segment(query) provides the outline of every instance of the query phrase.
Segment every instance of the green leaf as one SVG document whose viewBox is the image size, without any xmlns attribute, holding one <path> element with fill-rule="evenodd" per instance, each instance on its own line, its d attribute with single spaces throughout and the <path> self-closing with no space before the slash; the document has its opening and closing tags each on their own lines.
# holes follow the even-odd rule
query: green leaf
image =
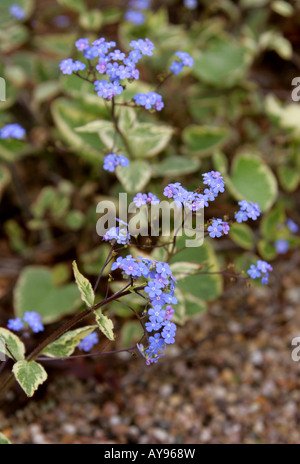
<svg viewBox="0 0 300 464">
<path fill-rule="evenodd" d="M 77 128 L 95 120 L 100 115 L 95 113 L 95 108 L 88 107 L 79 101 L 72 101 L 62 98 L 61 98 L 54 101 L 51 108 L 54 121 L 63 139 L 68 145 L 74 149 L 79 156 L 85 159 L 92 164 L 98 166 L 104 156 L 102 151 L 105 146 L 101 141 L 97 133 L 78 133 Z"/>
<path fill-rule="evenodd" d="M 300 182 L 300 174 L 298 169 L 288 166 L 279 166 L 278 169 L 278 175 L 280 183 L 283 189 L 288 192 L 292 192 L 296 190 Z"/>
<path fill-rule="evenodd" d="M 84 272 L 91 275 L 98 275 L 104 264 L 110 250 L 110 247 L 107 245 L 102 245 L 96 248 L 91 251 L 87 252 L 80 256 L 80 260 L 83 265 Z M 110 267 L 108 265 L 103 272 L 103 276 L 107 276 L 110 271 Z"/>
<path fill-rule="evenodd" d="M 190 159 L 184 157 L 178 156 L 170 156 L 165 159 L 161 162 L 152 166 L 153 172 L 154 177 L 174 176 L 178 176 L 192 173 L 198 171 L 200 166 L 200 162 L 198 160 L 190 158 Z"/>
<path fill-rule="evenodd" d="M 276 200 L 278 191 L 276 178 L 270 168 L 262 161 L 260 157 L 253 153 L 249 152 L 245 152 L 237 155 L 234 159 L 232 166 L 230 180 L 226 185 L 234 197 L 238 200 L 244 200 L 257 202 L 262 210 L 265 211 L 270 208 L 275 201 Z"/>
<path fill-rule="evenodd" d="M 136 156 L 141 158 L 148 157 L 152 157 L 158 154 L 164 150 L 168 144 L 171 138 L 174 131 L 170 126 L 162 125 L 156 125 L 148 123 L 141 123 L 132 128 L 126 135 L 130 146 L 135 155 Z"/>
<path fill-rule="evenodd" d="M 29 37 L 29 33 L 27 28 L 20 24 L 15 24 L 9 27 L 4 30 L 0 30 L 0 52 L 8 53 L 18 48 L 22 45 L 27 41 Z M 2 4 L 1 7 L 2 9 Z"/>
<path fill-rule="evenodd" d="M 28 150 L 28 147 L 26 147 L 25 143 L 22 141 L 12 139 L 10 140 L 0 140 L 0 159 L 4 160 L 5 161 L 11 162 L 16 160 L 22 156 L 25 155 Z"/>
<path fill-rule="evenodd" d="M 293 15 L 294 11 L 294 10 L 293 6 L 289 3 L 285 1 L 279 0 L 277 0 L 271 3 L 271 7 L 275 12 L 284 17 L 289 17 Z"/>
<path fill-rule="evenodd" d="M 247 250 L 250 250 L 254 248 L 255 244 L 255 239 L 254 234 L 251 228 L 246 224 L 244 224 L 234 223 L 230 228 L 229 237 L 237 244 L 243 248 Z"/>
<path fill-rule="evenodd" d="M 75 283 L 73 283 L 58 287 L 53 284 L 52 273 L 48 268 L 41 266 L 28 266 L 21 274 L 14 290 L 14 304 L 16 316 L 22 317 L 26 311 L 36 311 L 41 315 L 44 323 L 51 323 L 60 319 L 60 318 L 73 312 L 80 306 L 80 300 L 77 287 Z"/>
<path fill-rule="evenodd" d="M 97 326 L 96 325 L 92 325 L 69 331 L 63 335 L 57 340 L 49 345 L 42 352 L 43 355 L 51 357 L 66 357 L 71 356 L 74 352 L 80 341 L 93 332 Z"/>
<path fill-rule="evenodd" d="M 294 103 L 283 105 L 277 98 L 272 95 L 268 95 L 265 101 L 266 112 L 272 119 L 276 120 L 281 128 L 290 130 L 292 135 L 298 140 L 300 136 L 300 106 L 298 103 Z"/>
<path fill-rule="evenodd" d="M 265 49 L 274 50 L 282 59 L 291 60 L 293 52 L 292 46 L 289 40 L 284 37 L 280 32 L 274 30 L 270 30 L 265 32 L 261 35 L 259 39 L 259 45 L 261 50 Z"/>
<path fill-rule="evenodd" d="M 84 12 L 86 8 L 84 0 L 57 0 L 60 5 L 64 7 L 77 12 L 80 13 Z"/>
<path fill-rule="evenodd" d="M 34 361 L 30 361 L 22 360 L 14 364 L 13 368 L 13 372 L 15 377 L 17 381 L 28 397 L 32 397 L 40 385 L 44 383 L 47 379 L 47 374 L 45 370 L 42 365 Z"/>
<path fill-rule="evenodd" d="M 246 49 L 237 42 L 222 37 L 211 40 L 207 48 L 202 51 L 195 57 L 195 61 L 193 71 L 196 77 L 209 84 L 218 87 L 228 87 L 232 86 L 243 77 L 248 67 L 249 59 Z"/>
<path fill-rule="evenodd" d="M 0 353 L 4 353 L 4 354 L 12 359 L 13 359 L 13 357 L 18 360 L 20 360 L 24 359 L 25 355 L 25 347 L 24 343 L 20 340 L 18 336 L 13 333 L 5 328 L 0 327 Z M 6 344 L 10 351 L 9 353 L 5 347 Z M 11 351 L 12 355 L 10 353 Z"/>
<path fill-rule="evenodd" d="M 95 299 L 95 295 L 91 284 L 88 279 L 87 279 L 79 272 L 78 267 L 76 261 L 73 261 L 73 270 L 77 286 L 81 295 L 81 298 L 83 302 L 85 302 L 88 307 L 92 307 L 94 303 Z"/>
<path fill-rule="evenodd" d="M 121 183 L 128 193 L 135 193 L 143 190 L 148 183 L 151 177 L 151 167 L 147 162 L 143 161 L 131 161 L 129 167 L 117 166 L 116 173 L 117 177 Z"/>
<path fill-rule="evenodd" d="M 85 12 L 80 15 L 79 20 L 79 24 L 84 30 L 91 31 L 97 31 L 100 29 L 103 20 L 101 12 L 98 10 L 93 9 Z"/>
<path fill-rule="evenodd" d="M 258 243 L 258 250 L 263 259 L 267 260 L 271 260 L 275 258 L 277 255 L 277 253 L 274 245 L 264 240 L 260 240 Z"/>
<path fill-rule="evenodd" d="M 36 48 L 45 54 L 51 54 L 63 59 L 67 56 L 71 56 L 73 46 L 76 39 L 77 38 L 75 34 L 71 33 L 70 34 L 66 32 L 62 34 L 48 34 L 35 36 L 33 39 L 33 43 Z"/>
<path fill-rule="evenodd" d="M 183 292 L 183 296 L 185 300 L 185 313 L 186 319 L 190 319 L 196 317 L 200 314 L 202 314 L 207 310 L 207 306 L 206 302 L 199 298 L 198 298 L 191 294 L 186 292 Z"/>
<path fill-rule="evenodd" d="M 176 323 L 183 326 L 186 321 L 186 300 L 184 296 L 182 291 L 176 287 L 176 291 L 175 295 L 178 301 L 178 302 L 174 307 L 175 312 L 172 320 Z"/>
<path fill-rule="evenodd" d="M 191 294 L 201 300 L 210 301 L 216 298 L 221 294 L 223 287 L 223 278 L 218 274 L 206 274 L 206 272 L 219 272 L 219 266 L 215 253 L 207 239 L 205 244 L 198 247 L 187 247 L 173 257 L 171 263 L 183 262 L 196 263 L 198 267 L 202 266 L 202 270 L 203 274 L 199 273 L 197 275 L 193 275 L 181 278 L 178 282 L 178 288 L 183 291 Z M 176 246 L 178 250 L 182 249 L 185 245 L 186 236 L 177 238 Z"/>
<path fill-rule="evenodd" d="M 68 227 L 72 230 L 78 230 L 82 228 L 85 222 L 85 216 L 81 211 L 77 210 L 71 210 L 67 215 L 65 219 L 67 227 Z"/>
<path fill-rule="evenodd" d="M 142 338 L 143 334 L 143 330 L 139 322 L 137 321 L 127 321 L 122 327 L 120 336 L 121 340 L 121 345 L 123 348 L 127 348 L 135 344 Z"/>
<path fill-rule="evenodd" d="M 110 341 L 114 341 L 113 324 L 113 322 L 107 316 L 103 315 L 101 309 L 96 311 L 95 312 L 95 318 L 98 326 L 100 330 Z"/>
<path fill-rule="evenodd" d="M 263 216 L 260 226 L 260 230 L 262 235 L 267 241 L 274 240 L 278 237 L 278 233 L 281 227 L 285 224 L 286 218 L 283 207 L 281 205 L 277 205 L 268 213 Z"/>
<path fill-rule="evenodd" d="M 0 446 L 1 444 L 3 445 L 7 444 L 5 445 L 11 444 L 10 440 L 3 434 L 0 431 Z"/>
<path fill-rule="evenodd" d="M 213 150 L 219 147 L 224 144 L 229 134 L 227 129 L 219 127 L 211 126 L 202 126 L 190 125 L 184 129 L 183 134 L 183 141 L 185 142 L 188 153 L 197 154 L 203 156 L 207 155 Z"/>
</svg>

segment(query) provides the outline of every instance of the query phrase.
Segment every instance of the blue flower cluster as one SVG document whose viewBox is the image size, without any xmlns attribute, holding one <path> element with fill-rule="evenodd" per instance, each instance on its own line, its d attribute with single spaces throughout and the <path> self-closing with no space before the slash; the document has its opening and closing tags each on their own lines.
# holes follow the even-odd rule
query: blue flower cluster
<svg viewBox="0 0 300 464">
<path fill-rule="evenodd" d="M 155 92 L 150 91 L 145 94 L 143 93 L 139 93 L 133 97 L 134 100 L 136 104 L 145 107 L 146 110 L 154 109 L 158 111 L 161 111 L 164 106 L 161 95 Z"/>
<path fill-rule="evenodd" d="M 83 71 L 86 67 L 87 66 L 83 63 L 77 60 L 75 62 L 70 58 L 71 59 L 66 59 L 61 62 L 60 64 L 60 68 L 61 72 L 65 75 L 70 75 L 74 72 L 76 72 Z"/>
<path fill-rule="evenodd" d="M 173 61 L 169 69 L 173 72 L 174 75 L 177 75 L 182 72 L 184 67 L 193 67 L 194 63 L 194 59 L 186 52 L 178 51 L 174 54 L 179 58 L 180 61 Z"/>
<path fill-rule="evenodd" d="M 112 266 L 111 270 L 121 269 L 123 273 L 124 277 L 130 277 L 135 280 L 143 277 L 148 280 L 144 290 L 148 296 L 150 307 L 148 310 L 149 321 L 144 325 L 148 333 L 155 333 L 149 337 L 149 344 L 145 349 L 142 344 L 137 346 L 144 358 L 146 359 L 146 365 L 157 362 L 159 358 L 163 356 L 166 346 L 175 342 L 176 325 L 171 321 L 174 314 L 173 305 L 177 304 L 177 300 L 174 294 L 176 282 L 172 274 L 172 271 L 167 263 L 146 259 L 142 257 L 136 259 L 129 255 L 125 258 L 119 257 Z"/>
<path fill-rule="evenodd" d="M 21 21 L 25 19 L 26 18 L 26 14 L 22 7 L 17 4 L 12 4 L 14 5 L 10 6 L 9 10 L 12 16 L 16 19 Z"/>
<path fill-rule="evenodd" d="M 95 332 L 94 332 L 84 337 L 86 338 L 82 339 L 78 345 L 78 348 L 83 351 L 85 352 L 89 352 L 93 347 L 95 345 L 99 342 L 99 338 L 97 333 Z"/>
<path fill-rule="evenodd" d="M 261 212 L 259 205 L 256 203 L 244 200 L 239 202 L 238 203 L 241 209 L 235 214 L 235 218 L 238 223 L 241 223 L 246 221 L 249 219 L 255 220 L 260 216 Z"/>
<path fill-rule="evenodd" d="M 19 140 L 23 139 L 26 133 L 24 129 L 20 125 L 15 123 L 16 124 L 8 124 L 2 128 L 0 130 L 0 139 L 10 139 L 10 138 Z"/>
<path fill-rule="evenodd" d="M 149 10 L 151 6 L 151 4 L 150 0 L 130 0 L 128 3 L 128 9 L 125 14 L 125 20 L 135 25 L 141 25 L 145 23 L 145 18 L 146 20 L 145 14 L 143 10 Z"/>
<path fill-rule="evenodd" d="M 192 10 L 196 9 L 198 5 L 198 1 L 196 0 L 184 0 L 184 6 L 188 9 Z"/>
<path fill-rule="evenodd" d="M 85 58 L 90 61 L 96 59 L 99 61 L 95 67 L 99 74 L 106 75 L 108 79 L 96 80 L 94 82 L 95 90 L 100 97 L 110 100 L 124 91 L 124 85 L 122 81 L 139 79 L 139 70 L 135 68 L 137 64 L 144 54 L 151 57 L 155 48 L 153 43 L 147 37 L 145 40 L 141 39 L 131 41 L 130 46 L 132 49 L 127 56 L 118 49 L 110 50 L 116 47 L 116 43 L 112 41 L 108 42 L 104 38 L 100 38 L 90 43 L 89 39 L 82 38 L 76 41 L 75 45 L 78 51 L 82 52 Z M 65 59 L 60 64 L 60 68 L 63 74 L 71 74 L 85 69 L 86 65 L 80 61 L 74 61 L 71 59 Z M 159 95 L 156 98 L 158 108 L 163 104 L 159 102 Z"/>
<path fill-rule="evenodd" d="M 24 327 L 24 322 L 27 323 L 34 333 L 38 333 L 44 331 L 44 327 L 42 323 L 42 320 L 41 315 L 35 312 L 25 312 L 24 316 L 23 317 L 23 322 L 21 318 L 11 319 L 8 321 L 7 328 L 14 331 L 19 331 L 23 329 Z"/>
<path fill-rule="evenodd" d="M 121 165 L 119 166 L 129 167 L 129 160 L 125 156 L 118 154 L 120 155 L 114 154 L 109 154 L 105 156 L 104 161 L 103 169 L 110 172 L 114 172 L 117 166 Z"/>
<path fill-rule="evenodd" d="M 230 229 L 229 224 L 221 219 L 217 218 L 219 219 L 213 219 L 210 226 L 209 225 L 207 229 L 211 238 L 215 238 L 216 237 L 218 238 L 224 235 L 227 235 Z"/>
<path fill-rule="evenodd" d="M 103 237 L 103 240 L 106 241 L 110 242 L 112 244 L 116 242 L 117 243 L 122 245 L 126 245 L 129 244 L 131 236 L 130 235 L 127 229 L 127 227 L 111 227 Z"/>
<path fill-rule="evenodd" d="M 258 260 L 256 265 L 252 264 L 247 272 L 252 280 L 253 279 L 261 278 L 261 282 L 263 286 L 264 285 L 268 284 L 269 280 L 269 272 L 272 272 L 273 270 L 272 266 L 268 263 L 266 261 Z"/>
<path fill-rule="evenodd" d="M 204 191 L 204 193 L 191 192 L 182 187 L 180 183 L 172 183 L 166 186 L 163 193 L 167 198 L 173 198 L 178 206 L 186 206 L 192 211 L 196 211 L 209 205 L 209 201 L 214 201 L 218 194 L 224 192 L 224 187 L 225 183 L 220 173 L 216 171 L 210 171 L 210 172 L 202 174 L 203 178 L 203 183 L 207 185 L 207 187 Z"/>
<path fill-rule="evenodd" d="M 139 208 L 144 205 L 150 205 L 148 204 L 155 205 L 156 205 L 160 203 L 160 200 L 157 198 L 158 197 L 150 192 L 147 194 L 138 193 L 133 199 L 133 201 L 136 207 Z"/>
</svg>

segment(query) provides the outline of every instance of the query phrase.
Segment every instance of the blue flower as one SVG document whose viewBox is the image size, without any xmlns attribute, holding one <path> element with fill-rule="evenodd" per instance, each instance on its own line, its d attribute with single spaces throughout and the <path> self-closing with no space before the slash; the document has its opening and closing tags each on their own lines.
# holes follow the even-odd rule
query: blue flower
<svg viewBox="0 0 300 464">
<path fill-rule="evenodd" d="M 254 264 L 253 264 L 249 267 L 251 268 L 247 271 L 249 275 L 252 279 L 260 278 L 261 277 L 261 273 L 260 272 Z"/>
<path fill-rule="evenodd" d="M 23 329 L 24 327 L 24 326 L 23 322 L 21 318 L 16 318 L 14 319 L 9 319 L 8 321 L 7 328 L 14 331 L 19 331 Z"/>
<path fill-rule="evenodd" d="M 121 52 L 121 51 L 117 49 L 115 50 L 109 54 L 110 59 L 112 59 L 118 61 L 123 61 L 125 57 L 125 53 Z"/>
<path fill-rule="evenodd" d="M 131 238 L 129 233 L 125 227 L 112 227 L 106 233 L 103 237 L 103 241 L 108 241 L 112 243 L 116 242 L 115 241 L 119 244 L 125 245 L 129 243 Z"/>
<path fill-rule="evenodd" d="M 160 323 L 164 321 L 165 319 L 165 312 L 163 309 L 159 308 L 150 308 L 148 311 L 149 316 L 151 317 L 155 317 L 157 322 Z"/>
<path fill-rule="evenodd" d="M 0 139 L 10 139 L 10 138 L 19 140 L 23 139 L 26 133 L 24 128 L 20 126 L 21 125 L 14 123 L 16 124 L 8 124 L 2 128 L 0 130 Z"/>
<path fill-rule="evenodd" d="M 162 322 L 159 322 L 155 316 L 150 316 L 149 321 L 149 322 L 145 324 L 146 330 L 149 332 L 156 331 L 160 330 L 162 326 L 161 323 Z"/>
<path fill-rule="evenodd" d="M 133 97 L 134 100 L 137 105 L 144 106 L 146 110 L 155 109 L 158 111 L 162 111 L 161 110 L 164 106 L 164 104 L 162 100 L 162 96 L 155 92 L 148 91 L 147 94 L 139 93 Z"/>
<path fill-rule="evenodd" d="M 222 236 L 223 234 L 223 225 L 222 220 L 218 219 L 214 220 L 213 219 L 211 225 L 207 228 L 210 237 L 213 238 L 217 237 L 218 238 Z"/>
<path fill-rule="evenodd" d="M 11 14 L 15 19 L 19 20 L 23 20 L 26 18 L 26 14 L 24 10 L 19 5 L 15 4 L 11 5 L 13 6 L 10 6 L 9 10 Z"/>
<path fill-rule="evenodd" d="M 89 39 L 87 38 L 82 38 L 78 40 L 75 43 L 76 48 L 80 51 L 82 51 L 86 50 L 89 46 Z"/>
<path fill-rule="evenodd" d="M 254 220 L 255 220 L 260 216 L 261 212 L 260 208 L 258 204 L 253 202 L 249 202 L 245 200 L 237 202 L 239 203 L 240 209 L 235 215 L 235 218 L 239 223 L 247 221 L 248 218 Z"/>
<path fill-rule="evenodd" d="M 101 52 L 98 47 L 94 46 L 90 47 L 90 46 L 86 48 L 85 48 L 83 53 L 85 58 L 89 60 L 92 60 L 98 57 Z"/>
<path fill-rule="evenodd" d="M 184 6 L 188 9 L 192 10 L 196 9 L 198 5 L 198 1 L 196 0 L 184 0 Z"/>
<path fill-rule="evenodd" d="M 168 278 L 172 273 L 172 271 L 170 267 L 167 263 L 162 262 L 158 262 L 156 265 L 156 269 L 157 273 L 161 275 L 164 278 Z"/>
<path fill-rule="evenodd" d="M 269 279 L 269 272 L 273 271 L 273 269 L 271 265 L 265 261 L 261 260 L 258 260 L 256 265 L 252 264 L 247 272 L 252 279 L 260 278 L 262 274 L 264 274 L 261 279 L 262 286 L 268 283 Z"/>
<path fill-rule="evenodd" d="M 147 38 L 145 40 L 141 39 L 131 41 L 130 43 L 130 47 L 134 49 L 138 50 L 144 55 L 151 56 L 153 55 L 153 51 L 155 48 L 154 44 Z"/>
<path fill-rule="evenodd" d="M 83 351 L 85 352 L 89 352 L 93 347 L 95 345 L 99 342 L 98 334 L 95 332 L 93 332 L 82 339 L 78 345 L 78 348 Z"/>
<path fill-rule="evenodd" d="M 285 239 L 279 239 L 275 241 L 275 246 L 277 253 L 282 254 L 284 254 L 289 250 L 290 246 L 289 242 Z"/>
<path fill-rule="evenodd" d="M 179 51 L 174 54 L 180 59 L 179 63 L 178 61 L 173 61 L 169 69 L 176 75 L 177 75 L 182 72 L 184 66 L 189 67 L 193 67 L 194 63 L 194 59 L 186 52 Z"/>
<path fill-rule="evenodd" d="M 86 65 L 78 60 L 74 62 L 73 61 L 70 57 L 70 59 L 66 59 L 61 62 L 60 64 L 60 68 L 61 72 L 65 75 L 71 75 L 74 71 L 76 72 L 84 70 L 86 67 Z"/>
<path fill-rule="evenodd" d="M 25 312 L 24 317 L 23 315 L 23 320 L 27 323 L 34 333 L 38 333 L 44 331 L 44 327 L 42 323 L 42 320 L 41 315 L 35 312 Z"/>
<path fill-rule="evenodd" d="M 183 67 L 184 67 L 182 62 L 174 61 L 170 66 L 170 68 L 169 69 L 174 73 L 172 74 L 177 75 L 183 71 Z"/>
<path fill-rule="evenodd" d="M 128 158 L 122 155 L 113 154 L 109 154 L 104 157 L 104 162 L 103 169 L 110 172 L 114 172 L 116 168 L 116 167 L 120 165 L 125 167 L 129 167 L 130 164 Z"/>
<path fill-rule="evenodd" d="M 293 220 L 289 218 L 289 219 L 286 220 L 286 224 L 291 233 L 296 234 L 298 232 L 299 228 L 299 227 Z"/>
</svg>

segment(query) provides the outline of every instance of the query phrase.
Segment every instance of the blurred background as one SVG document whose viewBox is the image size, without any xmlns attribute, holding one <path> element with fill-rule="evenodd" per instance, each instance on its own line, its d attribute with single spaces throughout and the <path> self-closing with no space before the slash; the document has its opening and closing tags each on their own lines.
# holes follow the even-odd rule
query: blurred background
<svg viewBox="0 0 300 464">
<path fill-rule="evenodd" d="M 88 84 L 73 76 L 62 76 L 58 67 L 63 58 L 79 58 L 73 42 L 81 37 L 114 39 L 120 49 L 127 51 L 131 39 L 148 37 L 156 46 L 155 54 L 140 63 L 140 80 L 126 90 L 128 97 L 139 91 L 154 90 L 179 50 L 190 52 L 195 61 L 194 67 L 177 77 L 172 76 L 160 89 L 166 107 L 159 113 L 138 112 L 138 122 L 151 124 L 151 133 L 136 142 L 137 156 L 143 158 L 146 175 L 138 189 L 162 196 L 162 187 L 177 180 L 190 190 L 199 187 L 202 173 L 212 169 L 220 171 L 226 182 L 226 192 L 209 208 L 208 217 L 234 216 L 237 200 L 245 199 L 258 202 L 263 212 L 260 221 L 233 225 L 229 236 L 216 241 L 210 240 L 189 259 L 197 263 L 206 262 L 216 271 L 227 269 L 238 274 L 259 258 L 271 263 L 274 270 L 268 286 L 262 287 L 217 274 L 182 283 L 180 290 L 184 297 L 176 316 L 179 327 L 176 342 L 157 365 L 146 367 L 143 359 L 127 353 L 106 357 L 47 363 L 49 380 L 30 402 L 16 385 L 7 393 L 1 404 L 0 429 L 13 443 L 55 444 L 124 443 L 180 444 L 213 443 L 299 443 L 300 364 L 292 357 L 292 339 L 300 335 L 300 189 L 300 1 L 263 0 L 155 1 L 141 2 L 86 0 L 15 0 L 25 14 L 19 20 L 9 12 L 14 0 L 0 0 L 0 76 L 6 80 L 6 100 L 0 102 L 0 128 L 9 123 L 18 123 L 27 130 L 25 140 L 0 140 L 0 325 L 5 327 L 9 318 L 23 315 L 25 311 L 32 310 L 41 313 L 47 334 L 82 306 L 72 274 L 72 261 L 76 259 L 83 273 L 94 283 L 109 250 L 96 233 L 96 204 L 103 199 L 117 199 L 118 192 L 127 191 L 132 199 L 136 187 L 102 170 L 103 160 L 107 148 L 105 135 L 76 132 L 76 128 L 95 120 L 110 120 L 105 105 Z M 109 309 L 114 318 L 117 342 L 109 345 L 102 339 L 97 349 L 121 349 L 140 339 L 140 327 L 126 308 L 112 305 Z M 99 297 L 106 292 L 107 274 L 99 289 Z M 27 342 L 29 348 L 36 345 L 39 339 L 38 335 Z M 134 142 L 137 135 L 133 129 L 128 133 Z"/>
</svg>

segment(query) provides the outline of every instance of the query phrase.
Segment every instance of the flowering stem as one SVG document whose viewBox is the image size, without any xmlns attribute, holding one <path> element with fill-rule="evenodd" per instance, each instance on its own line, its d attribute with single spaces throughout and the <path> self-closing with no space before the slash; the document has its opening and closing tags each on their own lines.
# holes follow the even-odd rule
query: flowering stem
<svg viewBox="0 0 300 464">
<path fill-rule="evenodd" d="M 113 244 L 108 255 L 104 264 L 101 270 L 95 285 L 94 287 L 94 291 L 95 293 L 97 289 L 104 271 L 106 266 L 107 266 L 113 253 L 115 244 Z"/>
<path fill-rule="evenodd" d="M 118 292 L 107 298 L 90 308 L 88 308 L 81 313 L 75 316 L 64 324 L 63 326 L 59 328 L 44 340 L 30 353 L 26 359 L 28 361 L 35 360 L 42 351 L 50 344 L 56 340 L 74 326 L 82 321 L 95 310 L 117 299 L 127 295 L 132 292 L 127 288 L 131 286 L 131 282 Z M 14 381 L 14 376 L 11 372 L 2 385 L 0 389 L 0 396 L 4 393 Z M 139 287 L 138 286 L 137 290 L 143 289 L 145 285 L 143 285 Z"/>
</svg>

